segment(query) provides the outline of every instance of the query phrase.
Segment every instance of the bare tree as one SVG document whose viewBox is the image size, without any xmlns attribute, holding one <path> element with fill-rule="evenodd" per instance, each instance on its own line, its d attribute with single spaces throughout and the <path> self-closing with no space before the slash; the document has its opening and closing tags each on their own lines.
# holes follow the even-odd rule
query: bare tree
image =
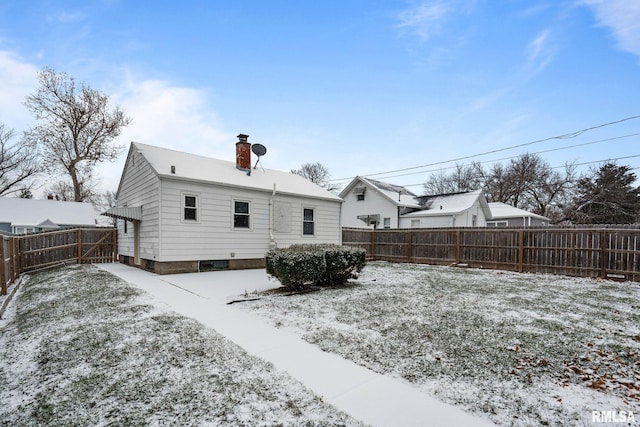
<svg viewBox="0 0 640 427">
<path fill-rule="evenodd" d="M 38 166 L 36 162 L 26 146 L 19 142 L 11 145 L 11 141 L 15 136 L 14 130 L 7 128 L 4 123 L 0 122 L 0 196 L 7 195 L 20 192 L 24 190 L 28 191 L 32 188 L 33 184 L 32 178 L 38 173 Z"/>
<path fill-rule="evenodd" d="M 435 174 L 431 175 L 429 179 L 424 183 L 423 188 L 424 195 L 432 195 L 452 193 L 471 191 L 483 188 L 484 186 L 485 172 L 482 166 L 479 162 L 474 162 L 468 165 L 456 164 L 454 171 L 447 173 L 441 171 Z"/>
<path fill-rule="evenodd" d="M 93 190 L 97 185 L 96 181 L 89 170 L 82 169 L 77 172 L 77 187 L 72 183 L 68 177 L 60 177 L 59 179 L 51 181 L 44 189 L 45 194 L 53 196 L 56 200 L 65 201 L 77 201 L 90 202 L 96 206 L 101 196 Z M 76 188 L 79 192 L 80 200 L 76 199 Z"/>
<path fill-rule="evenodd" d="M 563 211 L 568 202 L 572 197 L 576 178 L 574 165 L 566 164 L 563 171 L 555 170 L 538 155 L 527 153 L 511 160 L 507 165 L 496 163 L 487 172 L 478 162 L 467 165 L 457 165 L 454 171 L 448 174 L 442 172 L 432 175 L 424 184 L 425 194 L 438 194 L 467 191 L 482 188 L 489 202 L 501 202 L 548 217 L 554 222 L 562 221 Z"/>
<path fill-rule="evenodd" d="M 335 191 L 340 187 L 337 185 L 329 182 L 331 176 L 327 168 L 319 162 L 307 163 L 302 165 L 300 169 L 296 170 L 291 170 L 291 173 L 299 175 L 320 186 L 329 191 Z"/>
<path fill-rule="evenodd" d="M 84 84 L 76 85 L 75 79 L 63 72 L 59 73 L 46 67 L 39 75 L 39 86 L 35 93 L 26 98 L 25 104 L 38 121 L 37 125 L 26 133 L 27 141 L 39 150 L 43 163 L 50 173 L 65 172 L 71 180 L 74 201 L 84 201 L 94 190 L 88 187 L 89 182 L 87 178 L 98 163 L 115 160 L 124 147 L 112 144 L 115 138 L 120 135 L 121 129 L 132 121 L 118 106 L 110 107 L 109 97 Z"/>
<path fill-rule="evenodd" d="M 98 212 L 104 212 L 111 208 L 115 207 L 117 203 L 116 192 L 107 190 L 99 195 L 97 199 L 94 204 Z M 117 218 L 109 218 L 108 220 L 112 226 L 117 227 Z"/>
</svg>

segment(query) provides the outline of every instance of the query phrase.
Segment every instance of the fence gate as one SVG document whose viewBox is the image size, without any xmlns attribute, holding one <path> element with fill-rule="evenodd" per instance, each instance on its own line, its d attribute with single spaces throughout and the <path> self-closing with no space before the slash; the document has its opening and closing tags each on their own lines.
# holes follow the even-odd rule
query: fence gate
<svg viewBox="0 0 640 427">
<path fill-rule="evenodd" d="M 0 295 L 5 295 L 7 290 L 7 284 L 13 283 L 20 274 L 31 272 L 71 263 L 100 263 L 113 262 L 117 260 L 117 231 L 113 228 L 77 228 L 66 230 L 45 232 L 20 236 L 0 236 L 2 240 L 0 247 Z"/>
</svg>

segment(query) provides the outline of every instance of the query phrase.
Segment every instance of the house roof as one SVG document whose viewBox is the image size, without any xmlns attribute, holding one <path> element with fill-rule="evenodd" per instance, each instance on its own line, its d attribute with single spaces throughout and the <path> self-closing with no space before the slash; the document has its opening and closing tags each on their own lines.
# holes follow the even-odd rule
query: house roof
<svg viewBox="0 0 640 427">
<path fill-rule="evenodd" d="M 489 220 L 491 217 L 491 211 L 490 211 L 482 190 L 476 190 L 468 192 L 445 194 L 429 196 L 421 196 L 419 199 L 424 207 L 418 211 L 404 214 L 403 217 L 445 216 L 448 215 L 459 214 L 472 207 L 475 202 L 479 201 L 482 209 L 485 210 L 485 215 Z"/>
<path fill-rule="evenodd" d="M 404 207 L 421 208 L 416 198 L 416 195 L 405 187 L 397 185 L 386 183 L 368 178 L 357 176 L 344 188 L 340 194 L 340 197 L 345 197 L 349 192 L 360 184 L 364 185 L 364 186 L 376 191 L 381 194 L 398 207 Z"/>
<path fill-rule="evenodd" d="M 49 200 L 29 199 L 0 197 L 0 222 L 10 223 L 14 226 L 39 227 L 41 225 L 46 228 L 50 228 L 55 225 L 96 226 L 95 218 L 96 214 L 92 205 L 88 203 L 72 202 Z"/>
<path fill-rule="evenodd" d="M 550 221 L 550 218 L 540 215 L 521 209 L 512 206 L 501 202 L 492 202 L 488 204 L 491 211 L 493 219 L 519 218 L 528 217 L 535 218 L 546 221 Z"/>
<path fill-rule="evenodd" d="M 223 185 L 227 186 L 271 192 L 275 189 L 277 193 L 281 193 L 342 202 L 341 198 L 323 188 L 296 174 L 258 167 L 250 171 L 250 175 L 245 171 L 237 169 L 235 163 L 227 161 L 140 143 L 132 142 L 130 150 L 134 150 L 140 153 L 148 162 L 158 177 L 168 179 L 178 179 Z"/>
</svg>

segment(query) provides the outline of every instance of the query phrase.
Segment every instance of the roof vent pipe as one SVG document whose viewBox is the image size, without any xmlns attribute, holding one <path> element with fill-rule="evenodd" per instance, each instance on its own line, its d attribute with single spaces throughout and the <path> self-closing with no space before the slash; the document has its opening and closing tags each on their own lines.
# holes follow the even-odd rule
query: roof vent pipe
<svg viewBox="0 0 640 427">
<path fill-rule="evenodd" d="M 236 168 L 243 171 L 250 171 L 251 167 L 251 144 L 247 140 L 250 135 L 240 134 L 238 136 L 239 141 L 236 144 Z"/>
</svg>

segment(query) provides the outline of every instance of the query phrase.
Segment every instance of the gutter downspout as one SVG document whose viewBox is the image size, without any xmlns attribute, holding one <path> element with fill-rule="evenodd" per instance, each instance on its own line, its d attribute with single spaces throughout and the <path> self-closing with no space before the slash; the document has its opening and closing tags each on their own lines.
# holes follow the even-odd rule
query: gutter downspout
<svg viewBox="0 0 640 427">
<path fill-rule="evenodd" d="M 273 230 L 273 224 L 274 202 L 274 198 L 276 194 L 276 185 L 274 182 L 272 194 L 269 203 L 269 237 L 270 239 L 269 244 L 269 248 L 272 249 L 277 247 L 274 237 Z"/>
</svg>

